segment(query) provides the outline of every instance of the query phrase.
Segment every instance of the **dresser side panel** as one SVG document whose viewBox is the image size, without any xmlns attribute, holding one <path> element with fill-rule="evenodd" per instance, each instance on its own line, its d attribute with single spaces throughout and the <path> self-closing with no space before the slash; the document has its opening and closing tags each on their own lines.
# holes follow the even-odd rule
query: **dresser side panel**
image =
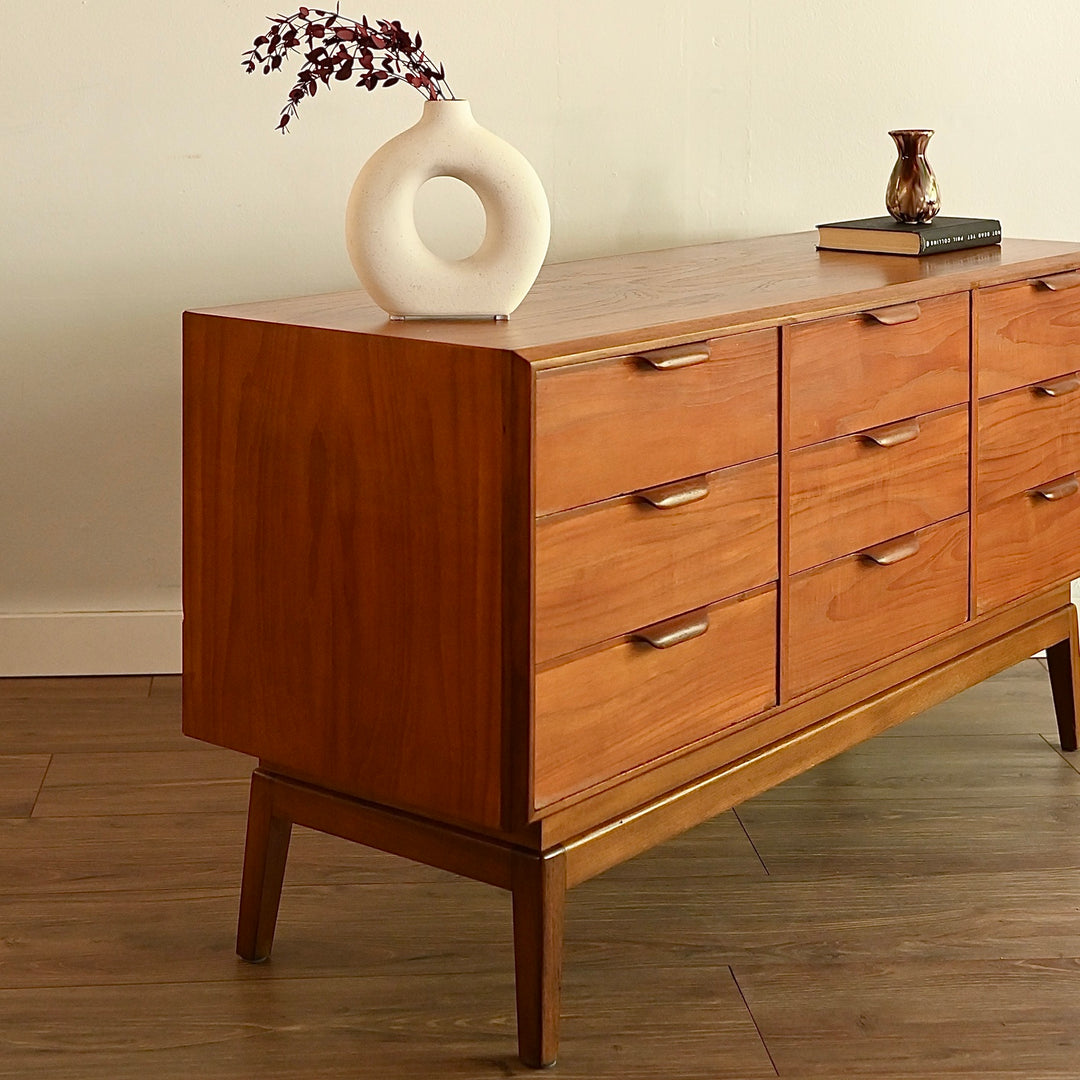
<svg viewBox="0 0 1080 1080">
<path fill-rule="evenodd" d="M 499 352 L 190 314 L 185 319 L 184 402 L 184 730 L 189 735 L 258 756 L 272 765 L 340 791 L 454 821 L 497 829 L 503 822 L 505 648 L 503 631 L 508 356 Z"/>
</svg>

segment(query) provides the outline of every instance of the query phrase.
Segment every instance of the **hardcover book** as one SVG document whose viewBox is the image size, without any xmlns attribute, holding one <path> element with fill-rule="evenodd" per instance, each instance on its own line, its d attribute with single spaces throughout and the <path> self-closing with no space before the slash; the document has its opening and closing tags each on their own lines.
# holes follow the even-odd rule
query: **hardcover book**
<svg viewBox="0 0 1080 1080">
<path fill-rule="evenodd" d="M 994 219 L 963 217 L 936 217 L 928 223 L 916 224 L 898 222 L 889 215 L 818 225 L 818 249 L 906 255 L 922 255 L 999 244 L 1002 236 L 1000 221 Z"/>
</svg>

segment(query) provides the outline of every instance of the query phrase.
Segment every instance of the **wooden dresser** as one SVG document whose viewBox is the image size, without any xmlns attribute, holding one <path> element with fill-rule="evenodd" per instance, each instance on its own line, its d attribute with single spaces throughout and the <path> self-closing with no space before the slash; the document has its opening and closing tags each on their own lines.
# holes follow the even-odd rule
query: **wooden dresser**
<svg viewBox="0 0 1080 1080">
<path fill-rule="evenodd" d="M 509 322 L 391 322 L 356 291 L 186 313 L 184 325 L 184 731 L 255 756 L 237 948 L 247 960 L 269 955 L 292 823 L 307 825 L 505 888 L 512 892 L 520 1057 L 533 1066 L 556 1059 L 564 900 L 568 888 L 1046 647 L 1063 749 L 1076 749 L 1080 694 L 1077 623 L 1067 584 L 1080 570 L 1080 245 L 1026 241 L 921 259 L 823 252 L 804 234 L 551 265 Z"/>
</svg>

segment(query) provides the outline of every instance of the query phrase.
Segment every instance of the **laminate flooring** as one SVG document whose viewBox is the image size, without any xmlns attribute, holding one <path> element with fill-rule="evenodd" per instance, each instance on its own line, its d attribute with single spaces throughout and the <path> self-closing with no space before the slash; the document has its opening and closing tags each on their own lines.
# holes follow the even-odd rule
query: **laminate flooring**
<svg viewBox="0 0 1080 1080">
<path fill-rule="evenodd" d="M 1080 1068 L 1080 760 L 1058 752 L 1046 669 L 1033 659 L 569 893 L 562 1044 L 555 1075 L 564 1078 L 834 1078 L 990 1080 L 1078 1080 Z M 532 1074 L 516 1061 L 510 902 L 506 893 L 309 831 L 295 829 L 273 959 L 255 967 L 237 960 L 233 949 L 250 759 L 186 739 L 179 733 L 179 679 L 159 678 L 0 680 L 0 1077 L 103 1080 L 500 1077 Z"/>
</svg>

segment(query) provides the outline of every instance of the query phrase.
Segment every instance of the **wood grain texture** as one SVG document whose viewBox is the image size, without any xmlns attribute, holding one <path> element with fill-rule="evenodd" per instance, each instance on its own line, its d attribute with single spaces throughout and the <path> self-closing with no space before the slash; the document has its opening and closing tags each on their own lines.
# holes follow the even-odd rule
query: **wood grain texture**
<svg viewBox="0 0 1080 1080">
<path fill-rule="evenodd" d="M 40 789 L 52 759 L 49 754 L 29 755 L 0 755 L 0 818 L 27 818 L 33 812 Z"/>
<path fill-rule="evenodd" d="M 530 293 L 508 322 L 392 322 L 359 290 L 210 309 L 230 317 L 422 341 L 513 351 L 537 364 L 579 359 L 584 355 L 614 355 L 628 347 L 648 348 L 705 339 L 737 327 L 746 330 L 913 301 L 1080 266 L 1080 244 L 1008 239 L 999 246 L 939 254 L 927 259 L 884 258 L 876 255 L 816 251 L 816 233 L 803 233 L 604 257 L 545 267 Z"/>
<path fill-rule="evenodd" d="M 47 694 L 0 698 L 0 754 L 19 755 L 44 752 L 49 753 L 156 750 L 163 751 L 205 751 L 205 744 L 183 736 L 175 724 L 176 704 L 138 694 L 125 698 L 124 708 L 102 696 L 70 696 L 66 693 L 60 697 Z"/>
<path fill-rule="evenodd" d="M 778 511 L 779 516 L 777 634 L 778 647 L 777 668 L 777 701 L 779 706 L 786 705 L 790 697 L 788 684 L 789 662 L 791 551 L 791 392 L 790 387 L 791 327 L 783 326 L 780 332 L 780 366 L 779 433 L 780 439 Z"/>
<path fill-rule="evenodd" d="M 777 333 L 768 330 L 707 342 L 711 360 L 691 367 L 663 371 L 632 357 L 615 358 L 538 374 L 536 385 L 536 514 L 542 515 L 710 471 L 777 452 Z"/>
<path fill-rule="evenodd" d="M 1055 707 L 1061 750 L 1068 752 L 1076 751 L 1080 742 L 1080 633 L 1078 629 L 1076 610 L 1073 606 L 1068 637 L 1048 647 L 1045 651 Z"/>
<path fill-rule="evenodd" d="M 979 370 L 980 360 L 977 346 L 979 331 L 979 308 L 973 293 L 969 293 L 970 341 L 969 396 L 970 417 L 968 458 L 969 474 L 969 511 L 971 522 L 969 530 L 969 600 L 968 608 L 969 619 L 977 618 L 976 580 L 977 566 L 976 540 L 974 524 L 976 520 L 975 514 L 980 494 L 977 465 L 980 451 L 979 429 L 981 404 L 978 394 Z"/>
<path fill-rule="evenodd" d="M 994 611 L 890 658 L 857 675 L 838 680 L 760 716 L 733 725 L 718 736 L 652 763 L 648 769 L 602 784 L 585 795 L 568 798 L 550 808 L 540 823 L 542 846 L 562 843 L 586 832 L 597 823 L 613 819 L 726 768 L 767 745 L 777 743 L 814 726 L 821 718 L 873 709 L 883 694 L 891 703 L 886 711 L 890 722 L 862 729 L 864 738 L 880 732 L 1038 652 L 1069 634 L 1069 596 L 1067 586 Z M 932 697 L 915 688 L 925 673 L 931 673 Z M 907 689 L 897 697 L 888 693 L 899 686 Z M 896 702 L 903 702 L 907 711 L 898 714 Z M 957 663 L 962 657 L 977 657 L 977 661 Z M 1027 697 L 1018 708 L 1031 708 Z"/>
<path fill-rule="evenodd" d="M 222 749 L 207 748 L 199 752 L 157 751 L 122 751 L 99 753 L 55 753 L 33 811 L 35 818 L 58 818 L 78 816 L 115 816 L 129 814 L 226 813 L 243 808 L 255 759 Z"/>
<path fill-rule="evenodd" d="M 1010 638 L 1000 638 L 949 661 L 852 708 L 846 709 L 765 747 L 760 741 L 746 756 L 605 825 L 566 841 L 568 883 L 574 886 L 723 811 L 772 788 L 778 784 L 941 701 L 1030 653 L 1032 644 L 1059 639 L 1065 612 L 1060 610 L 1023 628 Z"/>
<path fill-rule="evenodd" d="M 1037 383 L 978 402 L 979 443 L 978 458 L 978 507 L 988 507 L 1002 498 L 1036 486 L 1046 480 L 1080 470 L 1080 390 L 1061 397 L 1049 396 L 1039 391 Z"/>
<path fill-rule="evenodd" d="M 941 705 L 885 733 L 887 738 L 916 738 L 928 735 L 969 736 L 1013 736 L 1027 732 L 1037 733 L 1046 739 L 1057 733 L 1053 702 L 1046 694 L 1046 668 L 1044 659 L 1032 658 L 1017 663 L 973 686 Z"/>
<path fill-rule="evenodd" d="M 521 849 L 419 817 L 386 809 L 277 774 L 261 766 L 253 775 L 253 791 L 259 791 L 258 812 L 271 820 L 289 822 L 396 855 L 505 889 L 510 889 L 512 856 Z"/>
<path fill-rule="evenodd" d="M 772 790 L 748 828 L 772 863 L 768 876 L 731 812 L 581 885 L 567 897 L 563 1035 L 557 1076 L 575 1079 L 774 1076 L 771 1051 L 784 1078 L 845 1075 L 910 1080 L 945 1074 L 953 1080 L 1074 1080 L 1076 1047 L 1068 1034 L 1077 1014 L 1069 988 L 1080 966 L 1075 778 L 1058 771 L 1066 759 L 1013 736 L 1054 729 L 1045 669 L 1030 660 L 900 726 L 889 753 L 874 740 L 795 782 L 801 791 Z M 36 829 L 11 830 L 0 847 L 0 883 L 22 865 L 25 893 L 5 891 L 0 996 L 6 1076 L 88 1080 L 202 1077 L 209 1080 L 308 1078 L 492 1078 L 531 1075 L 515 1058 L 511 918 L 505 893 L 297 828 L 273 961 L 251 967 L 232 955 L 243 797 L 229 825 L 219 816 L 126 813 L 123 845 L 100 844 L 111 825 L 97 814 L 35 824 L 64 831 L 71 892 L 36 876 L 56 849 L 33 842 Z M 153 754 L 143 781 L 186 783 L 192 767 L 182 750 Z M 102 754 L 86 785 L 103 789 L 85 805 L 102 803 L 131 763 L 132 748 L 118 754 L 112 777 Z M 202 864 L 201 887 L 154 854 L 157 847 L 182 870 Z M 133 707 L 121 693 L 102 715 Z M 37 716 L 39 738 L 50 743 L 47 718 Z M 100 891 L 85 889 L 88 867 Z"/>
<path fill-rule="evenodd" d="M 273 780 L 257 769 L 251 779 L 236 945 L 236 952 L 241 958 L 250 962 L 264 961 L 271 955 L 292 830 L 292 820 L 274 813 Z"/>
<path fill-rule="evenodd" d="M 643 968 L 659 955 L 692 966 L 723 960 L 739 969 L 742 964 L 782 971 L 791 966 L 833 969 L 850 965 L 877 965 L 885 955 L 897 962 L 1036 959 L 1080 954 L 1080 936 L 1066 916 L 1069 894 L 1080 882 L 1076 869 L 989 870 L 951 873 L 889 873 L 885 866 L 888 840 L 882 835 L 867 867 L 840 872 L 834 866 L 796 876 L 767 875 L 735 880 L 709 874 L 710 822 L 621 867 L 593 880 L 572 894 L 583 910 L 576 920 L 581 936 L 598 943 L 653 918 L 656 933 L 625 941 L 626 957 L 634 956 Z M 814 815 L 816 809 L 792 802 L 786 806 L 788 830 L 798 834 L 800 813 Z M 685 889 L 677 889 L 675 874 L 686 874 Z M 925 738 L 927 753 L 933 751 L 934 737 Z"/>
<path fill-rule="evenodd" d="M 164 983 L 0 992 L 0 1005 L 9 1031 L 18 1033 L 6 1049 L 4 1067 L 12 1078 L 46 1075 L 57 1080 L 146 1080 L 148 1067 L 159 1080 L 262 1078 L 269 1080 L 384 1080 L 429 1080 L 433 1077 L 487 1080 L 536 1074 L 516 1061 L 513 1021 L 514 995 L 509 972 L 443 972 L 406 978 L 381 976 L 363 977 L 229 980 L 193 985 Z M 638 971 L 626 965 L 607 971 L 586 965 L 569 977 L 565 995 L 572 1003 L 564 1025 L 565 1056 L 556 1075 L 573 1080 L 623 1080 L 626 1076 L 665 1077 L 683 1061 L 693 1073 L 726 1080 L 763 1080 L 776 1075 L 727 967 L 655 966 L 649 974 L 651 992 L 643 994 Z M 435 950 L 446 946 L 429 933 L 422 938 Z M 611 1032 L 621 1033 L 614 1047 Z"/>
<path fill-rule="evenodd" d="M 968 511 L 968 412 L 965 405 L 916 418 L 920 429 L 917 438 L 894 446 L 881 446 L 859 434 L 796 450 L 790 457 L 790 569 L 794 573 Z"/>
<path fill-rule="evenodd" d="M 1059 799 L 1065 796 L 1080 796 L 1080 775 L 1062 755 L 1046 755 L 1046 740 L 1037 721 L 1017 713 L 1017 703 L 1008 697 L 1010 669 L 985 682 L 992 696 L 978 693 L 976 686 L 926 712 L 920 733 L 907 736 L 922 740 L 899 755 L 894 737 L 871 739 L 775 787 L 737 810 L 746 821 L 755 808 L 798 802 L 811 814 L 830 815 L 845 804 L 930 803 L 966 800 L 974 810 L 970 824 L 975 825 L 974 808 L 999 804 L 1012 805 L 1017 799 Z M 1044 672 L 1028 672 L 1014 681 L 1027 692 L 1025 702 L 1053 721 L 1052 685 Z M 979 708 L 1009 723 L 1013 731 L 991 738 L 979 738 L 988 726 Z M 966 733 L 953 733 L 968 716 L 972 722 Z M 892 729 L 890 735 L 903 735 L 909 724 Z M 778 838 L 773 838 L 773 852 L 780 848 Z"/>
<path fill-rule="evenodd" d="M 701 636 L 668 649 L 655 649 L 643 643 L 625 640 L 537 674 L 536 693 L 534 788 L 538 808 L 709 735 L 775 703 L 776 623 L 776 591 L 774 586 L 709 608 L 709 630 Z"/>
<path fill-rule="evenodd" d="M 1076 291 L 1054 292 L 1040 287 L 1031 281 L 1019 281 L 1011 284 L 978 290 L 974 296 L 979 322 L 977 345 L 979 357 L 979 396 L 984 397 L 1077 370 L 1080 366 L 1080 295 Z"/>
<path fill-rule="evenodd" d="M 564 921 L 567 886 L 565 854 L 557 850 L 543 855 L 522 855 L 514 860 L 511 871 L 519 1058 L 529 1067 L 542 1068 L 555 1064 L 558 1052 L 561 1009 Z"/>
<path fill-rule="evenodd" d="M 154 676 L 68 676 L 64 677 L 16 677 L 0 678 L 0 702 L 11 704 L 17 702 L 47 702 L 54 705 L 64 702 L 104 701 L 110 710 L 114 710 L 118 702 L 132 702 L 146 699 L 150 694 Z"/>
<path fill-rule="evenodd" d="M 977 609 L 981 614 L 1036 589 L 1080 577 L 1080 494 L 1057 501 L 1050 501 L 1023 491 L 980 511 L 976 517 L 977 587 Z"/>
<path fill-rule="evenodd" d="M 346 791 L 458 820 L 498 826 L 503 816 L 503 588 L 504 514 L 517 475 L 504 428 L 510 367 L 501 353 L 463 353 L 456 361 L 425 345 L 188 315 L 185 332 L 184 398 L 185 732 L 275 762 Z"/>
<path fill-rule="evenodd" d="M 890 326 L 858 314 L 802 324 L 790 328 L 787 363 L 791 399 L 790 446 L 798 447 L 955 405 L 968 398 L 968 301 L 965 293 L 920 302 L 921 314 L 916 321 Z"/>
<path fill-rule="evenodd" d="M 804 692 L 876 662 L 965 621 L 968 607 L 968 516 L 964 514 L 916 533 L 921 549 L 910 558 L 890 566 L 877 565 L 855 554 L 795 576 L 790 587 L 791 623 L 789 644 L 790 684 L 793 694 Z"/>
<path fill-rule="evenodd" d="M 751 589 L 777 578 L 777 458 L 771 457 L 706 475 L 707 497 L 684 505 L 660 509 L 633 495 L 541 519 L 536 526 L 535 652 L 537 663 Z"/>
<path fill-rule="evenodd" d="M 1074 1073 L 1079 1042 L 1073 1032 L 1076 1020 L 1075 997 L 1080 990 L 1080 965 L 1070 960 L 908 964 L 887 958 L 863 966 L 845 965 L 813 974 L 795 965 L 781 971 L 740 964 L 734 971 L 782 1076 L 799 1078 L 851 1076 L 913 1080 L 931 1077 L 1029 1077 L 1033 1080 L 1065 1080 Z"/>
</svg>

